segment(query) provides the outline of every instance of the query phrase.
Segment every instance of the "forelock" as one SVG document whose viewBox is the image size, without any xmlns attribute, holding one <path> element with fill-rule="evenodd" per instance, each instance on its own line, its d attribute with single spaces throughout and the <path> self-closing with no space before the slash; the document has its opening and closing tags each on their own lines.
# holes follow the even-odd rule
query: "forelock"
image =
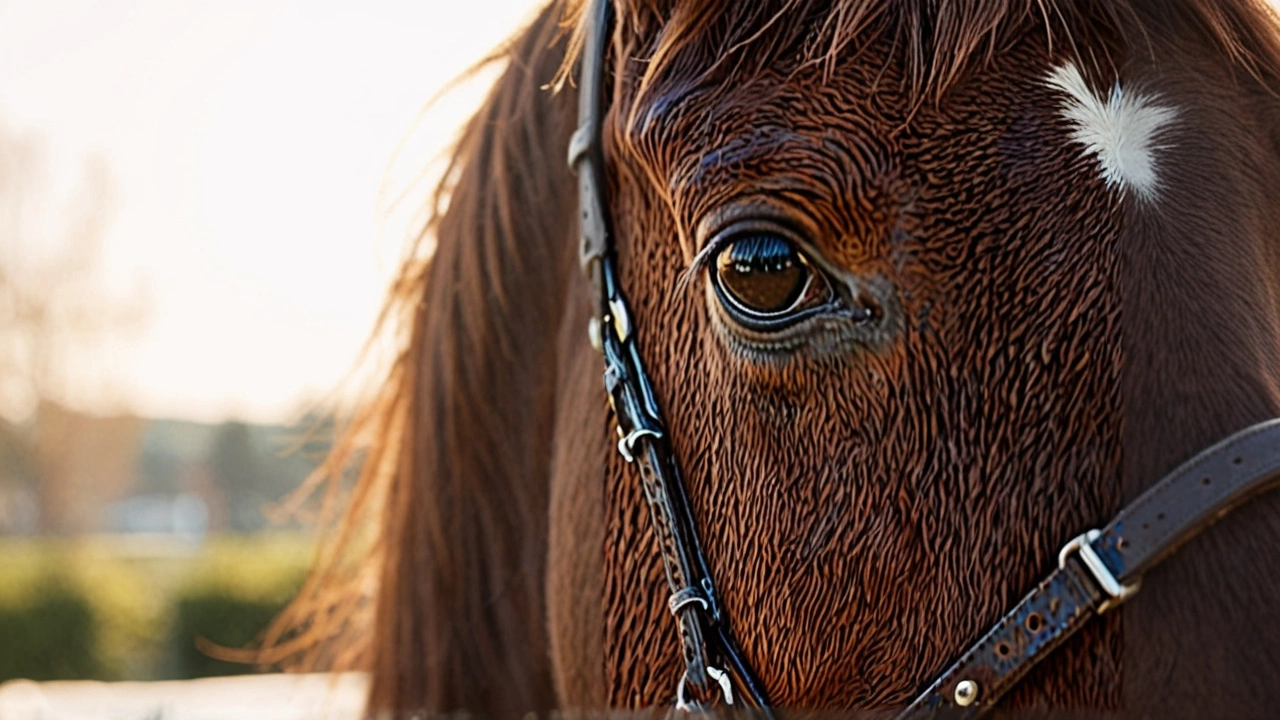
<svg viewBox="0 0 1280 720">
<path fill-rule="evenodd" d="M 852 52 L 879 42 L 893 48 L 886 62 L 899 63 L 908 91 L 921 98 L 939 98 L 969 71 L 984 64 L 1029 33 L 1041 33 L 1053 54 L 1104 74 L 1119 64 L 1114 52 L 1125 47 L 1141 52 L 1151 33 L 1164 31 L 1152 26 L 1151 18 L 1176 18 L 1203 31 L 1230 60 L 1274 87 L 1280 52 L 1274 32 L 1273 9 L 1263 0 L 751 0 L 615 0 L 620 26 L 634 35 L 642 35 L 643 89 L 661 75 L 697 60 L 704 70 L 749 57 L 763 61 L 798 52 L 802 62 L 823 65 L 829 70 Z M 582 48 L 587 0 L 566 0 L 566 26 L 575 28 L 563 77 Z"/>
</svg>

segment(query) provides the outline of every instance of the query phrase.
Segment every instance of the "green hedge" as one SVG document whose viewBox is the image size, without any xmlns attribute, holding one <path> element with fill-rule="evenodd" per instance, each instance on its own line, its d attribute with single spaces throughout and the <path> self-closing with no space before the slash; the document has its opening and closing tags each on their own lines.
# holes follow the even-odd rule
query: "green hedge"
<svg viewBox="0 0 1280 720">
<path fill-rule="evenodd" d="M 251 673 L 255 668 L 246 664 L 227 661 L 211 655 L 204 650 L 210 644 L 226 648 L 242 648 L 252 644 L 283 607 L 283 603 L 242 598 L 223 591 L 212 590 L 180 597 L 176 603 L 173 627 L 167 643 L 174 660 L 169 670 L 173 678 L 188 678 Z"/>
<path fill-rule="evenodd" d="M 252 666 L 217 661 L 199 650 L 197 637 L 225 647 L 239 648 L 251 644 L 300 587 L 311 559 L 310 539 L 292 534 L 215 538 L 201 547 L 178 551 L 142 552 L 135 546 L 121 548 L 109 542 L 0 540 L 0 681 L 21 677 L 33 679 L 176 679 L 253 672 Z"/>
<path fill-rule="evenodd" d="M 84 594 L 63 580 L 51 578 L 25 599 L 6 606 L 0 606 L 0 681 L 21 677 L 38 680 L 99 678 L 108 674 L 97 652 L 98 630 L 90 602 Z"/>
<path fill-rule="evenodd" d="M 287 542 L 270 542 L 241 538 L 228 538 L 198 571 L 190 574 L 176 595 L 166 646 L 172 663 L 166 669 L 166 677 L 183 678 L 249 673 L 255 670 L 251 666 L 218 659 L 201 650 L 210 644 L 227 648 L 241 648 L 251 645 L 300 588 L 305 578 L 306 564 L 293 545 Z"/>
</svg>

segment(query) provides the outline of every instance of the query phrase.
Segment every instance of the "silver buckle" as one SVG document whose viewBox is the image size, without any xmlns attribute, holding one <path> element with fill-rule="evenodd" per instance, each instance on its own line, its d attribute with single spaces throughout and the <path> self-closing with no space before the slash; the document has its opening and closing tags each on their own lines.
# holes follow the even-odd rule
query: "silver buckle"
<svg viewBox="0 0 1280 720">
<path fill-rule="evenodd" d="M 708 665 L 706 669 L 709 676 L 717 682 L 721 689 L 726 706 L 733 706 L 732 682 L 728 673 L 713 666 Z M 688 670 L 686 670 L 681 679 L 678 687 L 676 709 L 685 712 L 701 712 L 706 709 L 699 704 L 691 703 L 686 696 L 686 689 L 688 685 Z"/>
<path fill-rule="evenodd" d="M 1091 543 L 1101 535 L 1100 530 L 1092 529 L 1072 539 L 1059 552 L 1059 568 L 1065 568 L 1068 557 L 1073 553 L 1077 553 L 1085 566 L 1090 571 L 1096 583 L 1111 597 L 1099 606 L 1097 614 L 1102 614 L 1126 601 L 1141 588 L 1141 577 L 1128 585 L 1120 583 L 1111 571 L 1093 549 Z"/>
</svg>

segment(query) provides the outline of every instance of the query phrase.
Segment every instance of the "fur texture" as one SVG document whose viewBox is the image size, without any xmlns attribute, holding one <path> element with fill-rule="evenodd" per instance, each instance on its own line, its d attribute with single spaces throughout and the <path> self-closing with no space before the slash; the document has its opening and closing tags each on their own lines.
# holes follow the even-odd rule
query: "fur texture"
<svg viewBox="0 0 1280 720">
<path fill-rule="evenodd" d="M 882 708 L 905 703 L 1048 569 L 1064 540 L 1097 525 L 1183 458 L 1233 430 L 1280 413 L 1280 213 L 1271 193 L 1280 185 L 1280 57 L 1271 15 L 1249 0 L 768 0 L 625 0 L 619 3 L 606 134 L 610 206 L 625 286 L 711 564 L 739 639 L 773 699 L 784 707 Z M 585 340 L 588 298 L 574 259 L 574 186 L 561 158 L 573 124 L 574 94 L 538 90 L 572 65 L 581 40 L 580 2 L 549 9 L 503 54 L 510 66 L 459 145 L 430 264 L 408 264 L 388 314 L 406 322 L 405 351 L 373 409 L 361 418 L 339 453 L 370 444 L 339 547 L 371 518 L 378 580 L 373 633 L 355 640 L 374 670 L 371 710 L 473 710 L 504 715 L 549 708 L 646 707 L 670 702 L 679 673 L 674 627 L 664 606 L 662 572 L 635 473 L 613 453 L 597 358 Z M 1280 510 L 1270 497 L 1234 516 L 1149 578 L 1139 598 L 1083 633 L 1026 679 L 1009 704 L 1119 710 L 1158 716 L 1261 715 L 1276 705 Z M 724 340 L 701 276 L 681 283 L 719 218 L 734 212 L 786 222 L 834 268 L 891 294 L 893 322 L 878 341 L 835 357 L 745 357 Z M 325 636 L 359 630 L 358 552 L 333 547 L 285 624 L 304 629 L 287 648 L 299 657 L 326 658 Z M 1117 83 L 1147 103 L 1150 181 L 1110 140 L 1081 136 L 1093 117 L 1062 115 L 1063 101 L 1093 99 L 1092 114 L 1109 119 L 1123 107 L 1099 100 Z M 1081 70 L 1065 89 L 1043 80 L 1067 62 Z M 1134 201 L 1157 187 L 1159 203 Z M 1176 107 L 1176 122 L 1150 113 Z"/>
</svg>

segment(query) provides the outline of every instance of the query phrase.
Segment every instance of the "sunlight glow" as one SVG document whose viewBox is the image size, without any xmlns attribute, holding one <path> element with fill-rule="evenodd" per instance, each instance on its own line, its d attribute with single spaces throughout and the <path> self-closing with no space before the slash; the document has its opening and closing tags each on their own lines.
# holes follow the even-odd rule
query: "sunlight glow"
<svg viewBox="0 0 1280 720">
<path fill-rule="evenodd" d="M 63 400 L 82 410 L 217 420 L 231 415 L 261 421 L 283 421 L 334 389 L 349 372 L 370 330 L 409 227 L 407 218 L 424 185 L 395 213 L 386 213 L 389 199 L 403 193 L 414 176 L 446 148 L 485 90 L 485 76 L 451 93 L 419 119 L 425 101 L 529 19 L 542 0 L 417 1 L 255 0 L 0 0 L 0 114 L 0 132 L 37 138 L 62 174 L 74 174 L 88 158 L 100 158 L 109 178 L 109 221 L 102 242 L 102 283 L 112 292 L 141 299 L 146 311 L 137 331 L 110 338 L 68 378 Z M 387 168 L 398 148 L 404 148 L 389 175 Z M 0 406 L 0 415 L 16 417 L 15 408 Z"/>
<path fill-rule="evenodd" d="M 70 400 L 84 409 L 214 419 L 232 415 L 266 421 L 287 419 L 307 401 L 331 392 L 350 369 L 371 327 L 405 235 L 405 221 L 378 219 L 387 197 L 448 144 L 485 89 L 474 84 L 449 94 L 418 122 L 424 102 L 531 17 L 537 0 L 475 0 L 459 3 L 146 0 L 54 0 L 36 2 L 0 1 L 0 66 L 23 70 L 0 75 L 0 131 L 36 136 L 66 173 L 92 155 L 103 158 L 111 191 L 110 219 L 101 250 L 105 285 L 117 292 L 140 292 L 148 308 L 140 330 L 108 342 L 70 383 Z M 389 162 L 412 130 L 395 179 L 380 193 Z"/>
</svg>

